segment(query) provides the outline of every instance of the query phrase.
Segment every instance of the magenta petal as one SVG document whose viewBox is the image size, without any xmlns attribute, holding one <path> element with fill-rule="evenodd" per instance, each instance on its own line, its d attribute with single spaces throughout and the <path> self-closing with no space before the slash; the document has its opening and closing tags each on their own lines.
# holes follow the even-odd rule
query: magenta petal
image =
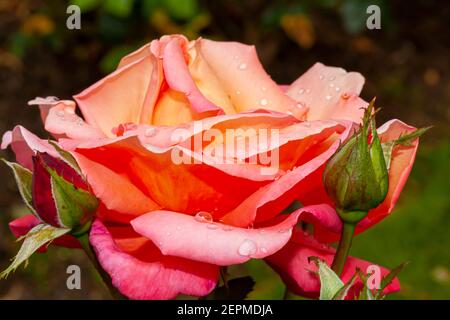
<svg viewBox="0 0 450 320">
<path fill-rule="evenodd" d="M 163 254 L 173 256 L 181 257 L 197 261 L 224 266 L 243 263 L 253 258 L 264 258 L 280 250 L 290 239 L 293 227 L 300 217 L 320 224 L 334 231 L 339 230 L 340 222 L 334 210 L 327 205 L 318 205 L 303 208 L 289 215 L 281 222 L 272 226 L 256 229 L 238 228 L 218 223 L 213 223 L 200 222 L 198 218 L 189 215 L 167 211 L 154 211 L 134 219 L 131 223 L 136 232 L 151 240 L 156 244 Z"/>
<path fill-rule="evenodd" d="M 112 278 L 113 285 L 123 294 L 132 299 L 153 300 L 173 299 L 179 294 L 185 294 L 195 296 L 203 296 L 208 294 L 215 288 L 218 277 L 218 270 L 217 266 L 210 265 L 173 257 L 161 257 L 153 261 L 141 260 L 125 252 L 118 247 L 107 228 L 103 224 L 99 219 L 93 223 L 90 235 L 90 241 L 97 255 L 98 260 L 104 269 Z"/>
<path fill-rule="evenodd" d="M 335 249 L 331 247 L 323 245 L 315 240 L 308 234 L 298 231 L 293 236 L 291 240 L 285 247 L 265 260 L 279 273 L 283 280 L 292 292 L 303 296 L 314 297 L 318 297 L 320 286 L 319 278 L 312 272 L 317 272 L 317 268 L 314 262 L 309 262 L 309 257 L 318 257 L 331 265 L 335 253 Z M 348 257 L 344 270 L 341 277 L 344 283 L 348 282 L 354 274 L 357 268 L 366 273 L 368 267 L 375 264 L 352 257 Z M 385 289 L 384 293 L 392 293 L 400 290 L 399 282 L 397 278 Z M 381 275 L 382 277 L 388 274 L 389 270 L 380 266 Z M 356 283 L 355 286 L 360 286 L 362 283 Z"/>
</svg>

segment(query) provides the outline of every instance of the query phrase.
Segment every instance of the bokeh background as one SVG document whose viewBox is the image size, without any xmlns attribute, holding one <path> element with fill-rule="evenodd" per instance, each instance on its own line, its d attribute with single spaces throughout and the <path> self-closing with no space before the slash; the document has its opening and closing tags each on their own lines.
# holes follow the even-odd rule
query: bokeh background
<svg viewBox="0 0 450 320">
<path fill-rule="evenodd" d="M 69 98 L 113 70 L 122 56 L 143 44 L 164 34 L 181 33 L 192 39 L 200 36 L 220 40 L 233 40 L 255 45 L 262 63 L 270 75 L 279 83 L 287 84 L 292 82 L 316 61 L 360 72 L 367 78 L 362 95 L 367 101 L 376 96 L 380 108 L 379 123 L 394 117 L 419 127 L 431 125 L 435 127 L 423 137 L 414 168 L 394 215 L 355 239 L 352 254 L 392 268 L 405 261 L 411 262 L 399 276 L 404 290 L 389 297 L 399 299 L 450 299 L 450 133 L 449 125 L 450 113 L 450 4 L 444 1 L 315 0 L 311 1 L 218 0 L 212 1 L 190 0 L 76 0 L 70 1 L 0 0 L 0 134 L 19 123 L 45 138 L 37 109 L 26 107 L 26 102 L 36 96 L 54 95 L 60 98 Z M 46 255 L 35 253 L 26 269 L 22 268 L 6 280 L 0 281 L 0 299 L 55 299 L 108 298 L 83 253 L 51 247 Z M 4 269 L 19 247 L 7 228 L 8 221 L 26 213 L 10 173 L 3 164 L 0 168 L 0 268 Z M 253 273 L 257 283 L 249 298 L 282 298 L 284 289 L 278 277 L 267 267 L 254 260 L 244 267 Z M 66 286 L 66 269 L 71 263 L 82 266 L 82 290 L 69 291 Z M 367 30 L 366 25 L 366 7 L 375 3 L 381 7 L 381 30 Z M 68 4 L 78 4 L 82 10 L 81 30 L 67 30 L 66 25 Z M 0 156 L 14 159 L 9 151 L 2 151 Z"/>
</svg>

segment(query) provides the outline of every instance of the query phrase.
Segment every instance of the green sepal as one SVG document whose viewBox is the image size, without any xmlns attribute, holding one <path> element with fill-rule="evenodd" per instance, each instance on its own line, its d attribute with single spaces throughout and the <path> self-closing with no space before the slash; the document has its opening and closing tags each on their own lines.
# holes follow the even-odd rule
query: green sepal
<svg viewBox="0 0 450 320">
<path fill-rule="evenodd" d="M 355 273 L 351 279 L 344 285 L 343 285 L 333 297 L 332 300 L 344 300 L 346 297 L 350 289 L 355 283 L 358 278 L 358 272 L 355 272 Z"/>
<path fill-rule="evenodd" d="M 394 280 L 405 267 L 408 263 L 409 262 L 404 262 L 398 266 L 390 271 L 387 275 L 382 278 L 380 286 L 380 289 L 377 290 L 374 297 L 377 301 L 383 298 L 383 292 L 386 287 Z"/>
<path fill-rule="evenodd" d="M 410 133 L 403 134 L 397 139 L 386 142 L 381 144 L 386 164 L 387 169 L 389 171 L 392 157 L 392 153 L 395 146 L 401 145 L 407 147 L 412 146 L 412 141 L 417 138 L 421 136 L 427 131 L 433 127 L 428 125 L 428 127 L 420 128 Z"/>
<path fill-rule="evenodd" d="M 58 228 L 45 224 L 39 224 L 29 231 L 28 234 L 22 237 L 17 240 L 18 241 L 24 240 L 20 249 L 16 256 L 14 257 L 13 261 L 9 267 L 0 273 L 0 279 L 5 278 L 12 272 L 16 270 L 23 262 L 27 261 L 30 256 L 42 246 L 48 244 L 55 239 L 61 236 L 70 232 L 70 229 L 62 228 Z"/>
<path fill-rule="evenodd" d="M 76 188 L 74 185 L 58 175 L 56 171 L 48 167 L 47 170 L 51 176 L 51 182 L 52 192 L 59 217 L 63 226 L 70 228 L 84 224 L 90 220 L 91 216 L 96 210 L 98 206 L 98 200 L 94 195 L 84 190 Z"/>
<path fill-rule="evenodd" d="M 320 287 L 320 295 L 319 300 L 332 300 L 345 284 L 342 281 L 334 271 L 323 261 L 317 257 L 309 257 L 309 261 L 313 261 L 317 265 L 318 269 L 318 274 L 320 281 L 321 286 Z"/>
<path fill-rule="evenodd" d="M 49 144 L 51 144 L 55 149 L 61 157 L 61 159 L 71 167 L 81 176 L 82 176 L 82 172 L 76 160 L 71 153 L 61 148 L 55 141 L 49 140 L 48 139 Z"/>
<path fill-rule="evenodd" d="M 10 167 L 13 173 L 21 196 L 24 202 L 28 208 L 34 215 L 40 219 L 32 205 L 32 172 L 28 169 L 24 167 L 17 163 L 11 162 L 4 159 L 1 159 L 4 163 Z"/>
</svg>

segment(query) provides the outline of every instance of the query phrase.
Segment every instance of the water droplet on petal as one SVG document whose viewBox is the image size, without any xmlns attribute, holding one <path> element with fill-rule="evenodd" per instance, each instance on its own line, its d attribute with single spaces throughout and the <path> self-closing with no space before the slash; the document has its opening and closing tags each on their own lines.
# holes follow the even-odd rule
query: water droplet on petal
<svg viewBox="0 0 450 320">
<path fill-rule="evenodd" d="M 260 105 L 265 106 L 269 103 L 268 102 L 267 99 L 261 99 L 260 101 Z"/>
<path fill-rule="evenodd" d="M 157 131 L 156 128 L 147 128 L 144 133 L 145 136 L 147 137 L 151 137 L 155 135 Z"/>
<path fill-rule="evenodd" d="M 285 233 L 289 231 L 289 229 L 281 229 L 277 232 L 281 233 Z"/>
<path fill-rule="evenodd" d="M 267 248 L 263 247 L 261 247 L 260 250 L 262 253 L 267 253 L 268 252 Z"/>
<path fill-rule="evenodd" d="M 331 81 L 335 80 L 335 76 L 330 76 L 329 79 L 329 81 Z"/>
<path fill-rule="evenodd" d="M 267 231 L 265 229 L 261 229 L 260 228 L 259 233 L 263 234 Z"/>
<path fill-rule="evenodd" d="M 207 226 L 208 229 L 215 230 L 219 228 L 219 226 L 215 223 L 209 223 Z"/>
<path fill-rule="evenodd" d="M 60 117 L 64 117 L 65 114 L 64 111 L 60 110 L 57 110 L 56 113 L 57 116 Z"/>
<path fill-rule="evenodd" d="M 212 223 L 213 221 L 213 219 L 210 213 L 203 211 L 201 211 L 197 213 L 194 218 L 197 221 L 203 223 Z"/>
<path fill-rule="evenodd" d="M 346 100 L 350 98 L 350 94 L 346 92 L 342 94 L 341 97 L 342 99 Z"/>
<path fill-rule="evenodd" d="M 247 68 L 247 64 L 245 63 L 241 63 L 238 68 L 241 70 L 245 70 Z"/>
<path fill-rule="evenodd" d="M 341 89 L 338 87 L 336 87 L 335 90 L 337 92 L 339 92 Z"/>
<path fill-rule="evenodd" d="M 298 90 L 298 94 L 301 95 L 305 92 L 305 89 L 301 88 Z"/>
<path fill-rule="evenodd" d="M 81 126 L 85 125 L 84 124 L 84 123 L 83 119 L 79 118 L 77 118 L 76 123 L 76 125 Z"/>
<path fill-rule="evenodd" d="M 242 242 L 238 249 L 238 253 L 242 256 L 248 257 L 253 255 L 256 253 L 257 249 L 256 243 L 254 241 L 247 239 Z"/>
<path fill-rule="evenodd" d="M 323 80 L 325 78 L 324 75 L 321 74 L 319 77 L 320 80 Z"/>
<path fill-rule="evenodd" d="M 236 95 L 240 95 L 242 93 L 239 91 L 240 90 L 236 91 Z"/>
<path fill-rule="evenodd" d="M 330 82 L 329 87 L 333 88 L 335 86 L 333 85 L 335 84 L 331 83 Z"/>
<path fill-rule="evenodd" d="M 328 95 L 324 98 L 327 100 L 331 100 L 332 96 L 330 95 Z"/>
<path fill-rule="evenodd" d="M 261 87 L 261 89 L 263 92 L 267 91 L 267 88 L 265 87 Z"/>
<path fill-rule="evenodd" d="M 311 92 L 311 90 L 310 89 L 306 89 L 305 93 L 306 92 L 308 94 L 312 93 Z"/>
</svg>

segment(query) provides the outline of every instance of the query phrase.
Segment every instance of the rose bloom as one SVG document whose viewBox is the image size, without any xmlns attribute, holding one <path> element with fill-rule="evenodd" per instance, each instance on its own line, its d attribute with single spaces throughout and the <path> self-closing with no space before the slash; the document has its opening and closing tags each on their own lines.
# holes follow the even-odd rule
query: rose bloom
<svg viewBox="0 0 450 320">
<path fill-rule="evenodd" d="M 203 39 L 188 41 L 184 36 L 174 35 L 155 40 L 123 58 L 115 71 L 74 97 L 75 101 L 52 98 L 37 98 L 28 104 L 39 105 L 46 130 L 55 137 L 62 148 L 72 153 L 101 203 L 90 231 L 90 241 L 104 270 L 111 276 L 113 285 L 124 295 L 133 299 L 170 299 L 182 294 L 201 296 L 209 294 L 217 285 L 220 267 L 244 263 L 252 258 L 263 259 L 275 270 L 294 293 L 317 298 L 320 287 L 318 277 L 311 272 L 317 270 L 315 264 L 307 262 L 309 257 L 316 256 L 331 264 L 335 250 L 328 244 L 339 239 L 342 224 L 323 187 L 322 174 L 327 161 L 360 123 L 367 102 L 358 97 L 365 81 L 361 74 L 317 63 L 290 85 L 282 86 L 274 82 L 261 66 L 254 47 L 235 42 L 220 42 Z M 418 143 L 417 138 L 412 146 L 395 146 L 389 171 L 389 192 L 383 203 L 358 224 L 358 233 L 380 221 L 392 211 L 412 167 Z M 261 129 L 276 129 L 279 136 L 262 147 L 244 143 L 244 149 L 227 156 L 235 161 L 224 163 L 203 151 L 209 146 L 226 146 L 238 139 L 203 139 L 200 147 L 192 141 L 213 129 L 220 132 L 250 128 L 259 137 Z M 32 169 L 31 157 L 35 151 L 46 152 L 57 157 L 54 148 L 22 127 L 18 126 L 3 136 L 2 149 L 11 144 L 19 163 Z M 381 142 L 391 141 L 415 128 L 393 119 L 378 129 Z M 359 267 L 363 272 L 372 264 L 349 256 L 341 278 L 347 282 Z M 30 215 L 11 222 L 11 228 L 16 235 L 24 234 L 40 221 Z M 250 154 L 259 155 L 268 151 L 279 156 L 269 175 L 262 170 L 271 164 L 245 161 Z M 280 214 L 296 199 L 304 206 L 291 213 Z M 299 220 L 312 225 L 314 232 L 308 233 L 298 227 Z M 175 132 L 181 129 L 189 133 L 181 139 L 174 139 Z M 396 280 L 386 288 L 386 293 L 399 290 Z M 173 162 L 174 153 L 193 161 Z M 382 276 L 389 271 L 382 268 Z"/>
</svg>

